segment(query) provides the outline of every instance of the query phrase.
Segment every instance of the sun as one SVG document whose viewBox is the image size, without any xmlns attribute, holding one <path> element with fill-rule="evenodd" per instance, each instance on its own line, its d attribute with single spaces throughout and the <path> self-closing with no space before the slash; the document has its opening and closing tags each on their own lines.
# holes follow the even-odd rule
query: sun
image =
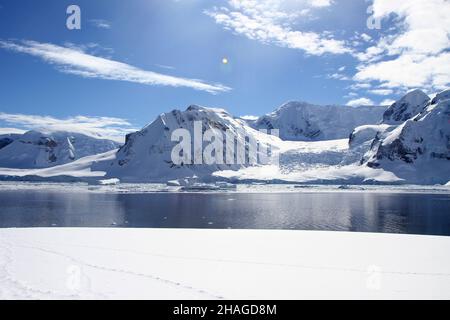
<svg viewBox="0 0 450 320">
<path fill-rule="evenodd" d="M 225 56 L 222 60 L 223 65 L 224 64 L 228 64 L 228 60 Z"/>
</svg>

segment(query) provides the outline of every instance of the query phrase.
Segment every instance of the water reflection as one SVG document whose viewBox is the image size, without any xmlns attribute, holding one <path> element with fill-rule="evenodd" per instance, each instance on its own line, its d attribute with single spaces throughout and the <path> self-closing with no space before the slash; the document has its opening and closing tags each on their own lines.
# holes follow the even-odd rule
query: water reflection
<svg viewBox="0 0 450 320">
<path fill-rule="evenodd" d="M 396 194 L 364 193 L 300 193 L 220 194 L 157 193 L 151 194 L 111 194 L 32 191 L 3 191 L 0 195 L 0 227 L 142 227 L 201 228 L 277 229 L 328 230 L 450 235 L 450 196 L 439 194 Z"/>
</svg>

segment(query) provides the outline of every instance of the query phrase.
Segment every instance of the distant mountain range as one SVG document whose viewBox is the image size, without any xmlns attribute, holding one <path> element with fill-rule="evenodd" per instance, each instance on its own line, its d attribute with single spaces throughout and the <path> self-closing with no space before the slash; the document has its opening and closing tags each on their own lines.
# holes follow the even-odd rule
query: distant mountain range
<svg viewBox="0 0 450 320">
<path fill-rule="evenodd" d="M 49 135 L 33 132 L 22 135 L 0 135 L 0 167 L 17 168 L 0 170 L 3 179 L 54 179 L 58 177 L 75 177 L 86 180 L 113 178 L 131 182 L 157 182 L 194 177 L 204 181 L 222 179 L 234 182 L 264 181 L 268 182 L 361 184 L 370 183 L 386 183 L 447 184 L 450 178 L 450 90 L 446 90 L 431 98 L 418 89 L 410 92 L 389 107 L 365 106 L 357 107 L 335 106 L 319 106 L 301 102 L 288 102 L 272 113 L 253 121 L 247 121 L 233 116 L 222 109 L 215 109 L 192 105 L 184 111 L 175 110 L 162 114 L 140 131 L 127 135 L 125 144 L 119 148 L 118 143 L 67 133 L 56 133 Z M 196 122 L 201 124 L 200 129 L 203 134 L 209 129 L 239 133 L 235 137 L 237 147 L 248 148 L 246 137 L 250 137 L 256 144 L 271 148 L 279 157 L 279 165 L 272 164 L 262 165 L 253 161 L 231 164 L 215 164 L 173 163 L 171 154 L 177 142 L 170 138 L 174 130 L 184 128 L 194 137 Z M 279 138 L 263 133 L 258 129 L 279 129 Z M 50 169 L 28 170 L 18 168 L 46 168 Z M 192 158 L 195 157 L 195 147 L 192 141 Z"/>
<path fill-rule="evenodd" d="M 56 131 L 57 132 L 49 132 L 29 131 L 22 134 L 8 134 L 0 135 L 0 167 L 28 169 L 35 168 L 45 168 L 65 164 L 87 156 L 106 152 L 117 148 L 120 146 L 117 142 L 105 139 L 94 138 L 80 133 Z"/>
</svg>

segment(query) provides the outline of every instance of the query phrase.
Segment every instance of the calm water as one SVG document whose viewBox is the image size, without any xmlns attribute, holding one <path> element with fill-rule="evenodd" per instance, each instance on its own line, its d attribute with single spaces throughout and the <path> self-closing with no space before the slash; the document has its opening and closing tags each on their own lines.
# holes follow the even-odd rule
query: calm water
<svg viewBox="0 0 450 320">
<path fill-rule="evenodd" d="M 450 195 L 434 194 L 391 194 L 369 193 L 313 193 L 211 194 L 165 193 L 141 194 L 111 194 L 54 192 L 34 191 L 1 191 L 0 196 L 0 227 L 137 227 L 269 229 L 331 230 L 441 235 L 450 235 Z"/>
</svg>

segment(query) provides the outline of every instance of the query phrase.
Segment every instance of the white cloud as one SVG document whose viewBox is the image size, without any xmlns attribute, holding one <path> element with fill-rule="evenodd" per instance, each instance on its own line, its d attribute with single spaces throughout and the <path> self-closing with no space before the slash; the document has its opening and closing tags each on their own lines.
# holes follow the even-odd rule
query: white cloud
<svg viewBox="0 0 450 320">
<path fill-rule="evenodd" d="M 360 36 L 360 38 L 366 42 L 369 42 L 372 38 L 371 36 L 365 33 L 362 33 Z"/>
<path fill-rule="evenodd" d="M 395 100 L 390 99 L 386 99 L 384 100 L 379 104 L 383 106 L 388 106 L 392 105 L 395 101 Z"/>
<path fill-rule="evenodd" d="M 384 18 L 394 13 L 400 20 L 400 24 L 402 31 L 389 40 L 385 48 L 390 54 L 397 54 L 406 51 L 413 53 L 436 54 L 442 51 L 449 47 L 450 19 L 450 3 L 446 0 L 374 0 L 373 7 L 375 17 Z"/>
<path fill-rule="evenodd" d="M 326 7 L 330 6 L 333 2 L 332 0 L 309 0 L 309 3 L 314 7 Z"/>
<path fill-rule="evenodd" d="M 379 95 L 388 95 L 393 94 L 393 90 L 389 89 L 372 89 L 374 90 L 370 90 L 368 91 L 372 94 Z"/>
<path fill-rule="evenodd" d="M 374 105 L 374 102 L 371 100 L 367 98 L 357 98 L 359 99 L 354 99 L 347 102 L 347 106 L 367 106 Z"/>
<path fill-rule="evenodd" d="M 254 121 L 258 119 L 259 118 L 258 116 L 250 115 L 246 115 L 239 117 L 244 120 Z"/>
<path fill-rule="evenodd" d="M 101 19 L 93 19 L 89 20 L 89 22 L 96 27 L 102 29 L 110 29 L 111 27 L 111 23 L 109 21 Z"/>
<path fill-rule="evenodd" d="M 23 41 L 19 42 L 5 41 L 0 41 L 0 47 L 6 49 L 13 51 L 27 54 L 38 57 L 49 63 L 56 65 L 59 71 L 84 77 L 133 82 L 146 85 L 158 86 L 186 87 L 214 94 L 231 90 L 232 89 L 220 84 L 212 84 L 206 83 L 201 80 L 184 78 L 172 76 L 145 70 L 120 62 L 96 56 L 84 52 L 82 48 L 64 47 L 48 43 L 41 43 L 34 41 Z"/>
<path fill-rule="evenodd" d="M 302 50 L 311 55 L 321 55 L 327 53 L 337 54 L 350 53 L 351 51 L 346 45 L 344 41 L 333 39 L 329 33 L 318 33 L 310 31 L 300 31 L 292 29 L 291 25 L 293 20 L 309 13 L 310 8 L 315 7 L 322 7 L 331 5 L 333 1 L 322 0 L 296 1 L 294 7 L 291 1 L 284 0 L 280 1 L 268 0 L 259 1 L 253 0 L 228 0 L 228 7 L 215 8 L 211 10 L 207 10 L 205 13 L 215 19 L 216 23 L 221 25 L 226 29 L 233 31 L 234 33 L 243 35 L 250 39 L 259 41 L 268 44 L 274 44 L 283 47 Z"/>
<path fill-rule="evenodd" d="M 45 116 L 18 114 L 0 113 L 0 120 L 8 124 L 17 126 L 21 128 L 16 130 L 39 130 L 47 132 L 62 131 L 66 131 L 80 133 L 94 137 L 100 137 L 113 140 L 120 142 L 124 141 L 125 134 L 132 132 L 137 131 L 127 120 L 119 118 L 109 117 L 99 117 L 77 116 L 64 119 L 60 119 L 49 116 Z M 2 128 L 0 132 L 3 131 L 7 132 L 8 128 Z"/>
<path fill-rule="evenodd" d="M 346 98 L 350 98 L 357 97 L 358 95 L 357 93 L 353 92 L 349 92 L 348 94 L 343 97 Z"/>
<path fill-rule="evenodd" d="M 400 88 L 404 90 L 416 87 L 421 87 L 429 90 L 444 89 L 450 84 L 450 1 L 444 0 L 373 0 L 374 16 L 378 18 L 387 18 L 393 15 L 396 19 L 396 26 L 393 32 L 381 37 L 375 45 L 356 55 L 361 61 L 354 79 L 355 81 L 376 82 L 381 86 L 387 88 Z"/>
<path fill-rule="evenodd" d="M 430 55 L 432 56 L 404 54 L 395 59 L 391 60 L 383 61 L 359 67 L 359 71 L 354 75 L 354 80 L 366 82 L 369 81 L 376 81 L 380 82 L 380 86 L 388 88 L 413 88 L 417 87 L 428 88 L 443 89 L 447 87 L 450 82 L 450 51 L 439 55 Z"/>
</svg>

